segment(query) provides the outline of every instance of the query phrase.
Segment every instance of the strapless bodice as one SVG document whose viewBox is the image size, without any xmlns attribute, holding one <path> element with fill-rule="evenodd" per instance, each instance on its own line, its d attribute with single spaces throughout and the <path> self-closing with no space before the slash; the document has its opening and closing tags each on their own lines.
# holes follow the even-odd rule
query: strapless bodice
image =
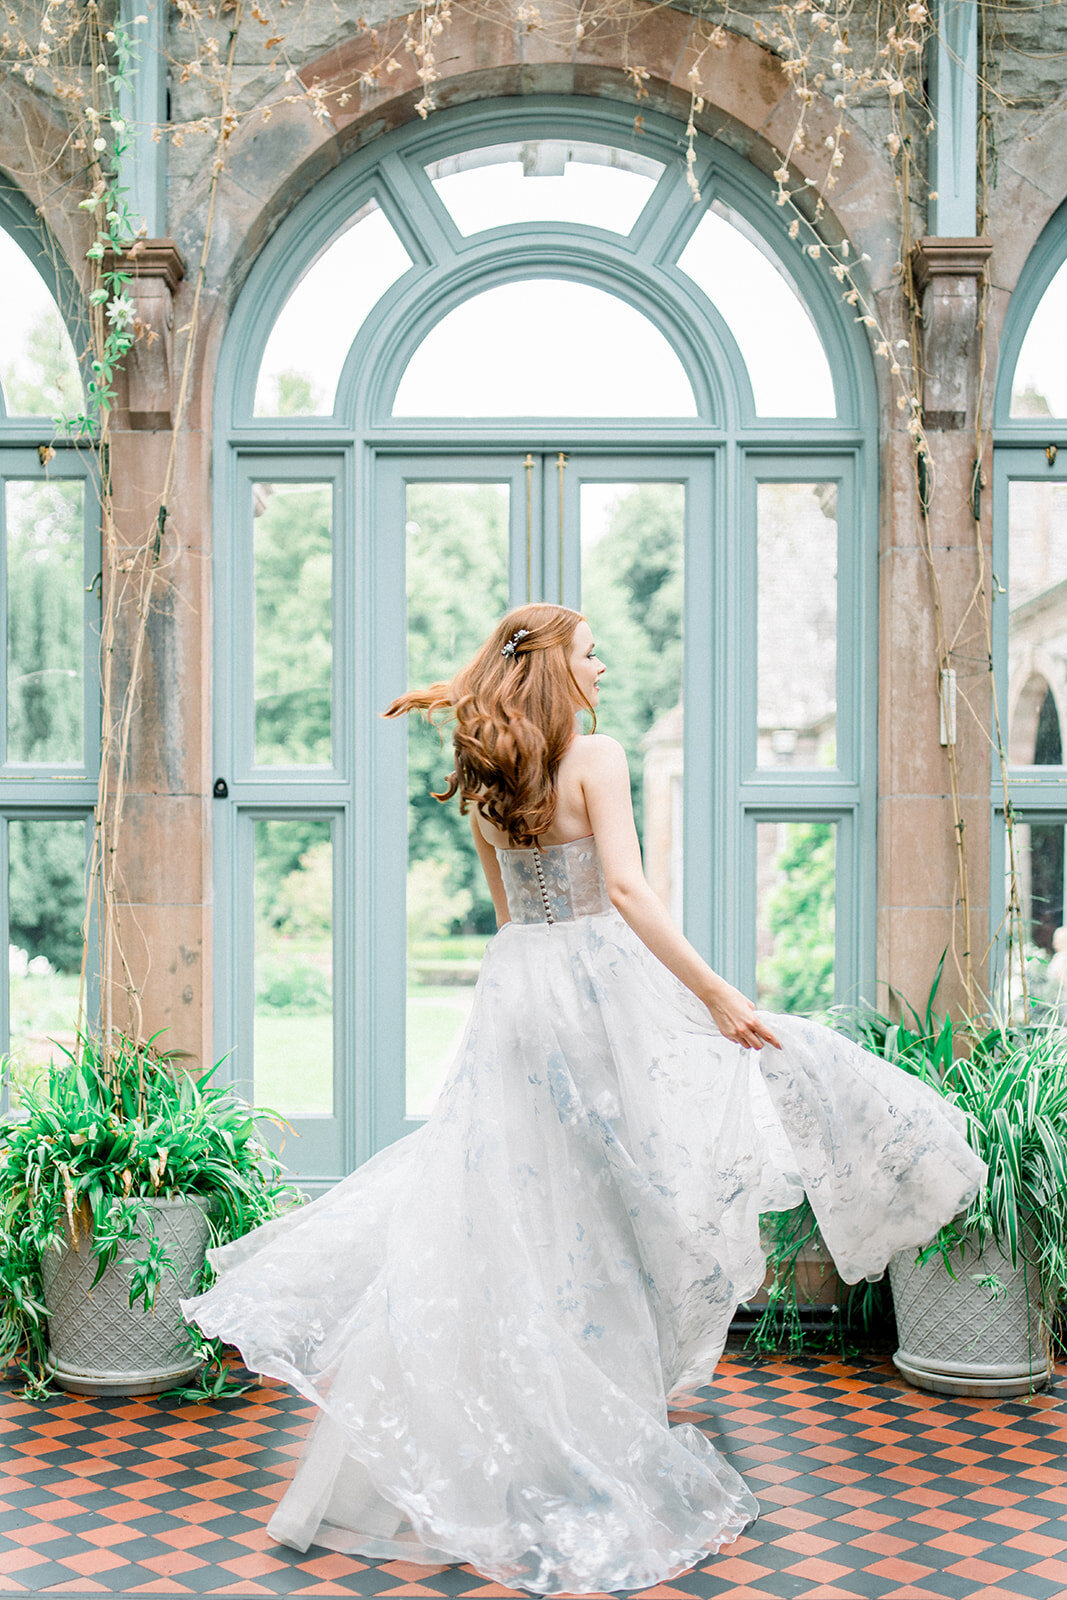
<svg viewBox="0 0 1067 1600">
<path fill-rule="evenodd" d="M 556 923 L 612 910 L 594 838 L 590 836 L 556 845 L 521 848 L 496 848 L 512 922 L 519 923 Z"/>
</svg>

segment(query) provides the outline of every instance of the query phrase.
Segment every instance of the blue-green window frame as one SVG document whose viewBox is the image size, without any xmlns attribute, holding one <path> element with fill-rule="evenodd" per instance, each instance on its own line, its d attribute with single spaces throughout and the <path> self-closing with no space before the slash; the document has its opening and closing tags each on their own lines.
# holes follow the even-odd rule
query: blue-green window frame
<svg viewBox="0 0 1067 1600">
<path fill-rule="evenodd" d="M 747 890 L 752 819 L 832 820 L 838 823 L 838 995 L 851 999 L 874 984 L 875 794 L 876 790 L 877 398 L 868 343 L 830 274 L 791 242 L 771 182 L 724 146 L 702 140 L 697 175 L 703 194 L 719 196 L 769 242 L 817 324 L 833 373 L 838 414 L 831 418 L 759 417 L 738 347 L 727 325 L 675 261 L 700 219 L 685 183 L 683 129 L 668 117 L 645 111 L 643 135 L 635 136 L 631 109 L 601 101 L 545 95 L 456 107 L 382 136 L 322 180 L 297 206 L 256 260 L 242 289 L 219 359 L 216 417 L 216 771 L 228 779 L 239 770 L 227 703 L 233 687 L 234 608 L 241 606 L 234 566 L 240 523 L 234 494 L 249 460 L 337 457 L 344 459 L 349 497 L 337 530 L 353 541 L 347 576 L 348 679 L 374 688 L 374 702 L 346 711 L 352 737 L 338 791 L 328 796 L 303 773 L 242 774 L 217 810 L 217 1053 L 234 1045 L 234 928 L 226 899 L 238 886 L 232 817 L 243 808 L 334 804 L 347 837 L 349 899 L 359 902 L 359 917 L 382 904 L 381 857 L 403 843 L 403 821 L 377 778 L 392 727 L 373 719 L 405 679 L 403 639 L 370 642 L 381 563 L 389 561 L 375 486 L 376 464 L 392 456 L 450 458 L 460 477 L 464 456 L 498 456 L 505 477 L 528 450 L 603 457 L 656 456 L 668 478 L 670 458 L 699 456 L 715 464 L 713 582 L 727 585 L 735 611 L 729 637 L 712 641 L 714 702 L 728 711 L 707 729 L 723 816 L 713 817 L 701 900 L 709 904 L 701 941 L 728 976 L 741 981 L 754 963 L 755 909 Z M 491 285 L 545 273 L 592 284 L 628 300 L 658 327 L 683 361 L 697 398 L 698 416 L 678 419 L 510 418 L 501 421 L 390 416 L 393 395 L 414 348 L 451 306 Z M 753 772 L 743 763 L 732 722 L 743 701 L 743 675 L 735 647 L 745 623 L 744 557 L 738 534 L 753 474 L 822 478 L 827 461 L 852 490 L 851 528 L 839 551 L 839 717 L 849 745 L 848 771 Z M 512 225 L 461 236 L 420 168 L 445 152 L 538 137 L 631 145 L 663 161 L 666 169 L 629 236 L 567 224 Z M 372 196 L 387 215 L 412 261 L 361 327 L 343 367 L 332 416 L 284 418 L 254 417 L 254 387 L 268 335 L 299 274 L 351 215 Z M 345 1054 L 358 1065 L 344 1116 L 341 1165 L 320 1180 L 339 1176 L 409 1125 L 395 1120 L 396 1096 L 379 1094 L 375 1075 L 386 1041 L 367 1032 L 372 1005 L 395 1004 L 396 985 L 356 935 L 353 921 L 347 978 L 338 968 L 334 987 L 352 996 L 353 1023 Z"/>
<path fill-rule="evenodd" d="M 93 839 L 93 819 L 98 790 L 102 701 L 100 685 L 101 543 L 100 498 L 95 456 L 56 432 L 53 417 L 8 414 L 0 395 L 0 633 L 5 633 L 7 609 L 7 556 L 4 483 L 9 479 L 34 482 L 71 480 L 83 483 L 83 744 L 81 761 L 54 763 L 18 763 L 7 761 L 7 634 L 0 641 L 0 851 L 0 938 L 5 952 L 8 944 L 8 825 L 14 821 L 56 822 L 80 821 L 84 828 L 88 863 Z M 18 190 L 0 177 L 0 229 L 12 237 L 40 273 L 70 331 L 76 351 L 85 345 L 85 327 L 78 319 L 81 303 L 72 275 L 65 271 L 58 250 L 46 248 L 47 239 L 33 207 Z M 0 974 L 0 1052 L 8 1049 L 10 1038 L 10 985 L 6 956 Z M 90 1022 L 98 1014 L 99 996 L 94 960 L 95 930 L 89 928 L 86 1013 Z M 4 1085 L 0 1105 L 7 1106 L 7 1089 Z"/>
</svg>

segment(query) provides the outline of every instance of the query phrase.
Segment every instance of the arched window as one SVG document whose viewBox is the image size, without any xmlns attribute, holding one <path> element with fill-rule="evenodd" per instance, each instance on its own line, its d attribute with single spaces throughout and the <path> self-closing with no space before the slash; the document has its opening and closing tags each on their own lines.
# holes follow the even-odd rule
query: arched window
<svg viewBox="0 0 1067 1600">
<path fill-rule="evenodd" d="M 8 956 L 6 981 L 0 981 L 0 1050 L 11 1051 L 13 1093 L 35 1077 L 54 1052 L 53 1039 L 71 1042 L 78 1015 L 88 831 L 96 789 L 99 725 L 97 598 L 93 586 L 99 567 L 98 526 L 89 475 L 81 455 L 56 436 L 55 417 L 80 413 L 85 408 L 77 359 L 56 291 L 60 281 L 31 212 L 18 195 L 0 188 L 0 281 L 5 286 L 0 329 L 0 618 L 4 641 L 0 659 L 0 895 Z"/>
<path fill-rule="evenodd" d="M 1029 980 L 1038 999 L 1045 998 L 1040 959 L 1053 951 L 1053 939 L 1064 918 L 1065 825 L 1067 821 L 1067 767 L 1064 760 L 1061 708 L 1067 705 L 1067 431 L 1067 393 L 1060 354 L 1067 339 L 1067 207 L 1062 207 L 1037 242 L 1013 295 L 1002 340 L 995 415 L 994 564 L 998 580 L 994 610 L 995 666 L 1002 704 L 1008 707 L 1009 796 L 1015 821 L 1015 851 L 1026 941 L 1033 958 Z M 1006 870 L 1003 793 L 999 765 L 994 764 L 992 795 L 994 860 L 993 905 L 1000 903 Z"/>
<path fill-rule="evenodd" d="M 873 975 L 874 397 L 867 349 L 833 282 L 790 241 L 767 179 L 710 142 L 701 152 L 702 206 L 692 204 L 673 123 L 647 114 L 640 136 L 621 107 L 545 99 L 451 111 L 377 140 L 308 195 L 263 253 L 243 289 L 220 360 L 218 418 L 218 766 L 230 789 L 219 809 L 218 1042 L 262 1099 L 281 1108 L 301 1131 L 300 1169 L 327 1181 L 425 1115 L 464 1020 L 491 913 L 464 823 L 429 796 L 449 764 L 434 732 L 382 723 L 379 712 L 402 688 L 458 666 L 505 607 L 531 595 L 582 607 L 610 664 L 600 723 L 627 744 L 649 877 L 716 965 L 772 1005 L 831 1003 Z"/>
</svg>

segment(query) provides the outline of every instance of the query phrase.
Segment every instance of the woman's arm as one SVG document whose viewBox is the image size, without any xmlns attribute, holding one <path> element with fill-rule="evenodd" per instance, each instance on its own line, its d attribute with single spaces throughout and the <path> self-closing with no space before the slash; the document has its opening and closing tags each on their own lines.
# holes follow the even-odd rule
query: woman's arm
<svg viewBox="0 0 1067 1600">
<path fill-rule="evenodd" d="M 758 1017 L 753 1003 L 713 971 L 675 925 L 644 877 L 639 843 L 633 817 L 629 775 L 625 753 L 618 741 L 603 735 L 588 735 L 580 740 L 582 764 L 578 774 L 612 903 L 640 939 L 665 966 L 705 1004 L 724 1037 L 749 1048 L 761 1048 L 767 1043 L 780 1047 L 777 1039 Z"/>
<path fill-rule="evenodd" d="M 478 824 L 476 809 L 472 808 L 469 813 L 471 828 L 481 864 L 492 899 L 497 920 L 498 930 L 510 920 L 505 891 L 498 861 L 494 847 L 485 839 Z"/>
</svg>

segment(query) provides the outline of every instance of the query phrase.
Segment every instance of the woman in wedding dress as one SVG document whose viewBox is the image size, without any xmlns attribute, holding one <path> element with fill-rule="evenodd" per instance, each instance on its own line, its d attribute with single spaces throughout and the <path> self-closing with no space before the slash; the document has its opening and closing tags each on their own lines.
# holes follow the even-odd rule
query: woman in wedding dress
<svg viewBox="0 0 1067 1600">
<path fill-rule="evenodd" d="M 588 622 L 562 606 L 528 605 L 509 614 L 455 680 L 401 697 L 386 714 L 446 710 L 453 716 L 456 769 L 442 798 L 458 795 L 469 819 L 501 927 L 487 948 L 468 1026 L 431 1117 L 318 1200 L 213 1253 L 218 1282 L 185 1309 L 204 1331 L 238 1345 L 249 1368 L 288 1381 L 321 1408 L 294 1479 L 268 1526 L 282 1543 L 430 1564 L 468 1562 L 488 1578 L 541 1595 L 638 1589 L 672 1578 L 734 1539 L 759 1513 L 750 1490 L 697 1427 L 667 1423 L 671 1393 L 710 1379 L 738 1302 L 758 1291 L 765 1273 L 758 1218 L 809 1198 L 842 1278 L 879 1277 L 893 1251 L 922 1245 L 970 1200 L 986 1170 L 966 1142 L 961 1115 L 928 1087 L 814 1022 L 762 1013 L 711 970 L 676 928 L 643 878 L 624 751 L 611 737 L 578 732 L 579 713 L 596 708 L 602 671 Z"/>
</svg>

